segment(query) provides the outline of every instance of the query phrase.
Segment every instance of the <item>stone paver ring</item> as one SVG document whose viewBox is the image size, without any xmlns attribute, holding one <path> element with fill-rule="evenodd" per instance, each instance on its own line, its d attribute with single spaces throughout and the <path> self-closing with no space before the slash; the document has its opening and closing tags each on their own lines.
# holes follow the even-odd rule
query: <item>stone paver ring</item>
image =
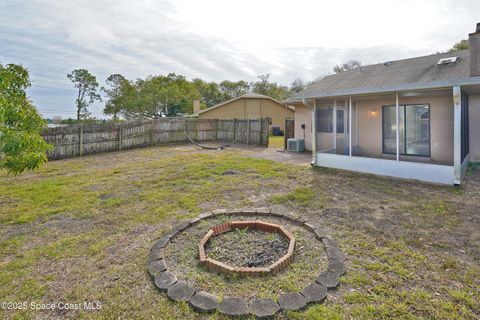
<svg viewBox="0 0 480 320">
<path fill-rule="evenodd" d="M 188 302 L 194 310 L 201 312 L 212 312 L 216 310 L 227 316 L 240 316 L 253 315 L 260 318 L 270 317 L 282 310 L 300 310 L 312 303 L 320 303 L 326 298 L 328 289 L 334 289 L 339 285 L 340 281 L 339 277 L 346 272 L 345 256 L 338 246 L 337 242 L 327 236 L 326 232 L 312 221 L 307 221 L 292 214 L 273 213 L 262 210 L 251 210 L 247 211 L 237 210 L 217 210 L 202 214 L 194 219 L 176 226 L 173 231 L 156 240 L 150 251 L 148 259 L 148 272 L 153 277 L 156 287 L 161 291 L 166 291 L 169 298 L 175 301 L 181 301 Z M 219 215 L 231 216 L 232 220 L 211 228 L 199 243 L 199 262 L 213 272 L 235 273 L 246 276 L 278 273 L 286 269 L 294 259 L 295 239 L 291 233 L 283 226 L 262 221 L 260 217 L 284 218 L 314 233 L 317 239 L 322 242 L 328 258 L 328 270 L 320 273 L 314 282 L 309 284 L 299 292 L 292 292 L 279 295 L 276 300 L 270 298 L 249 300 L 243 297 L 225 297 L 221 300 L 216 296 L 210 293 L 196 290 L 193 286 L 184 281 L 179 281 L 176 276 L 169 270 L 164 258 L 164 252 L 171 239 L 202 220 L 220 216 Z M 205 245 L 213 237 L 238 228 L 249 228 L 269 232 L 275 232 L 288 239 L 289 246 L 286 254 L 267 267 L 237 267 L 206 257 L 205 252 Z M 235 220 L 236 215 L 255 217 L 246 221 Z"/>
</svg>

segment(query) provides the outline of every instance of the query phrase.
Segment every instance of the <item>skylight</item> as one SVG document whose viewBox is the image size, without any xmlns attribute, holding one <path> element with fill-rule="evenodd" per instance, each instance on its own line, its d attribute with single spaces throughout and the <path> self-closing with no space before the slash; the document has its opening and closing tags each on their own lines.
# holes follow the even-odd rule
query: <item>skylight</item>
<svg viewBox="0 0 480 320">
<path fill-rule="evenodd" d="M 454 57 L 443 58 L 438 61 L 437 65 L 442 65 L 446 64 L 455 63 L 458 61 L 458 57 L 456 56 Z"/>
</svg>

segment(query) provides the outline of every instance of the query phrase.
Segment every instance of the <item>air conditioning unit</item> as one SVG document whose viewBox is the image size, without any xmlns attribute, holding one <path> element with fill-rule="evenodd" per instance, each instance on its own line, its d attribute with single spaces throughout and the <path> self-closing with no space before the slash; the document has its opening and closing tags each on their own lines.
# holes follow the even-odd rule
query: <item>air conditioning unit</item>
<svg viewBox="0 0 480 320">
<path fill-rule="evenodd" d="M 287 140 L 287 151 L 298 152 L 303 152 L 304 150 L 304 139 L 299 139 L 291 138 Z"/>
</svg>

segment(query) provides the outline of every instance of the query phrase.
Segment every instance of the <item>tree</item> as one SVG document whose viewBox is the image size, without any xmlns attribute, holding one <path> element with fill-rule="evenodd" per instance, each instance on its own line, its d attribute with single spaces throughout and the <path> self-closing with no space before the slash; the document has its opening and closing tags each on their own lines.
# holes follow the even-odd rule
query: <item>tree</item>
<svg viewBox="0 0 480 320">
<path fill-rule="evenodd" d="M 171 73 L 166 76 L 151 76 L 144 80 L 139 78 L 136 82 L 128 81 L 123 81 L 120 90 L 122 102 L 121 112 L 128 118 L 159 118 L 164 115 L 171 116 L 175 116 L 179 114 L 191 113 L 193 110 L 193 100 L 198 99 L 199 95 L 194 85 L 183 76 Z"/>
<path fill-rule="evenodd" d="M 118 113 L 120 113 L 122 106 L 122 101 L 120 93 L 122 82 L 126 81 L 125 77 L 120 74 L 112 74 L 106 79 L 106 83 L 109 88 L 102 87 L 101 89 L 106 95 L 108 100 L 106 102 L 105 107 L 103 111 L 105 115 L 113 115 L 113 121 L 117 121 L 118 117 Z"/>
<path fill-rule="evenodd" d="M 203 107 L 210 107 L 222 102 L 222 94 L 217 83 L 213 82 L 207 82 L 201 79 L 197 78 L 192 80 L 192 84 L 194 85 L 197 90 L 200 97 L 200 101 Z"/>
<path fill-rule="evenodd" d="M 41 135 L 42 130 L 46 127 L 46 123 L 38 113 L 36 109 L 28 99 L 25 92 L 26 88 L 30 86 L 29 74 L 27 70 L 21 66 L 13 64 L 8 64 L 4 66 L 0 63 L 0 168 L 15 174 L 23 172 L 25 170 L 32 170 L 36 168 L 41 164 L 47 161 L 46 152 L 51 146 L 47 144 Z"/>
<path fill-rule="evenodd" d="M 85 69 L 77 69 L 72 71 L 72 73 L 66 75 L 68 79 L 70 79 L 78 90 L 78 93 L 76 101 L 77 113 L 77 121 L 80 121 L 81 119 L 85 119 L 89 116 L 88 107 L 91 104 L 96 100 L 101 101 L 101 97 L 97 92 L 98 86 L 98 82 L 96 81 L 96 77 L 91 74 Z"/>
<path fill-rule="evenodd" d="M 69 117 L 69 118 L 62 120 L 61 123 L 62 124 L 72 125 L 76 123 L 78 121 L 74 119 L 73 119 Z"/>
<path fill-rule="evenodd" d="M 292 94 L 295 94 L 300 92 L 304 90 L 306 86 L 305 85 L 302 79 L 298 78 L 291 83 L 290 90 Z"/>
<path fill-rule="evenodd" d="M 269 80 L 270 74 L 260 75 L 258 77 L 259 81 L 252 83 L 252 88 L 253 92 L 260 94 L 266 95 L 275 99 L 280 100 L 284 100 L 289 97 L 290 93 L 289 88 L 285 86 L 281 86 L 274 82 L 270 82 Z"/>
<path fill-rule="evenodd" d="M 234 81 L 225 80 L 219 83 L 219 89 L 221 93 L 220 102 L 236 98 L 249 92 L 250 90 L 250 85 L 248 82 L 241 80 L 236 82 Z"/>
<path fill-rule="evenodd" d="M 354 60 L 349 60 L 349 61 L 343 64 L 335 66 L 333 69 L 333 70 L 335 73 L 339 73 L 355 69 L 361 67 L 362 63 L 358 60 L 352 59 Z"/>
<path fill-rule="evenodd" d="M 459 50 L 464 50 L 469 48 L 469 44 L 468 40 L 464 39 L 459 42 L 458 42 L 447 52 L 451 52 Z"/>
</svg>

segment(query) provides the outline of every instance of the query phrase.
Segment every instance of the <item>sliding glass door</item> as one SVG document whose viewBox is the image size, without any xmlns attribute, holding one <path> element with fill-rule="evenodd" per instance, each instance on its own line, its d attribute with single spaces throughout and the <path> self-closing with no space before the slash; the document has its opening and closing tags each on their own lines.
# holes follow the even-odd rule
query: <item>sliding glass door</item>
<svg viewBox="0 0 480 320">
<path fill-rule="evenodd" d="M 383 106 L 383 153 L 396 154 L 396 126 L 397 128 L 396 119 L 396 106 Z M 405 153 L 404 134 L 405 134 L 404 125 L 404 113 L 405 106 L 399 106 L 399 121 L 400 133 L 400 153 L 403 154 Z"/>
<path fill-rule="evenodd" d="M 403 105 L 399 107 L 399 114 L 400 154 L 405 155 L 423 156 L 430 157 L 430 114 L 428 105 Z M 383 152 L 389 154 L 396 154 L 396 106 L 383 106 Z"/>
</svg>

